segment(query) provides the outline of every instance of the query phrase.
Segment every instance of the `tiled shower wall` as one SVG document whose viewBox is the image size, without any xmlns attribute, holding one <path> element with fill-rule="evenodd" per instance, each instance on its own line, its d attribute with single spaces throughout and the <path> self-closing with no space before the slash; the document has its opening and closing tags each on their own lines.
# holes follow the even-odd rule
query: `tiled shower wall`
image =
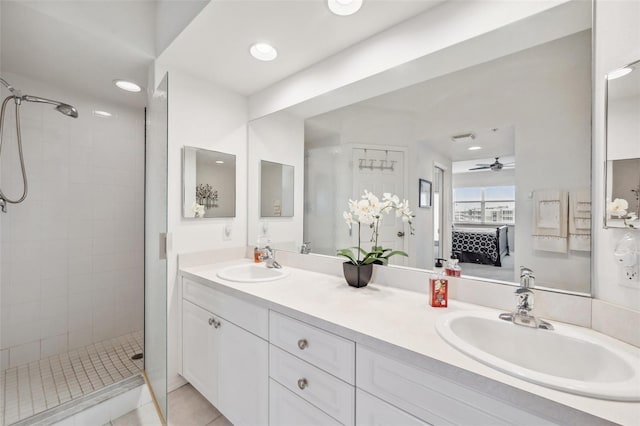
<svg viewBox="0 0 640 426">
<path fill-rule="evenodd" d="M 3 71 L 2 77 L 25 93 L 62 101 L 77 106 L 80 115 L 77 120 L 64 116 L 45 104 L 23 104 L 21 109 L 22 139 L 29 183 L 29 195 L 24 203 L 8 206 L 8 213 L 0 213 L 0 364 L 1 370 L 135 331 L 143 329 L 144 219 L 144 110 L 109 103 Z M 21 193 L 21 180 L 17 153 L 13 109 L 7 115 L 0 167 L 0 185 L 9 198 Z M 109 119 L 93 115 L 93 110 L 105 110 L 114 114 Z"/>
</svg>

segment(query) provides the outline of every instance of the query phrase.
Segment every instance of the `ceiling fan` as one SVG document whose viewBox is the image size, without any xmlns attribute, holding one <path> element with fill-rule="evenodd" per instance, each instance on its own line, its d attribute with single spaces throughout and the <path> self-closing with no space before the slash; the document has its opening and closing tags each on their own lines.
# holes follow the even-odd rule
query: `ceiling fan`
<svg viewBox="0 0 640 426">
<path fill-rule="evenodd" d="M 499 157 L 495 157 L 495 162 L 494 162 L 490 164 L 478 164 L 476 165 L 480 167 L 471 168 L 468 170 L 478 170 L 489 169 L 492 171 L 499 171 L 503 169 L 504 168 L 510 168 L 514 167 L 515 163 L 502 163 L 499 161 Z"/>
</svg>

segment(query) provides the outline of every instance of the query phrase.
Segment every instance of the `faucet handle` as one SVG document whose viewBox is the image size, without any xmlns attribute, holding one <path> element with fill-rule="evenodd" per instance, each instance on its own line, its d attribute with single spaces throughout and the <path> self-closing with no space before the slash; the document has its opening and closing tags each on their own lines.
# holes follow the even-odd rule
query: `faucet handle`
<svg viewBox="0 0 640 426">
<path fill-rule="evenodd" d="M 529 268 L 522 266 L 520 268 L 520 273 L 521 277 L 526 276 L 533 276 L 533 270 Z"/>
</svg>

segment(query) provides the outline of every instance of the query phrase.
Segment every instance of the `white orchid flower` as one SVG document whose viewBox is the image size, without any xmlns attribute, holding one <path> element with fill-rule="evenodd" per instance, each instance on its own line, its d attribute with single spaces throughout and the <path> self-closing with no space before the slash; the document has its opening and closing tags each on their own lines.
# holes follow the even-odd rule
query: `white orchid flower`
<svg viewBox="0 0 640 426">
<path fill-rule="evenodd" d="M 612 201 L 613 202 L 608 203 L 607 210 L 612 216 L 622 217 L 627 215 L 628 203 L 625 199 L 617 198 Z"/>
<path fill-rule="evenodd" d="M 343 217 L 345 220 L 350 230 L 351 228 L 352 230 L 352 225 L 355 223 L 353 217 L 352 213 L 348 212 L 344 211 L 346 212 L 343 212 Z"/>
</svg>

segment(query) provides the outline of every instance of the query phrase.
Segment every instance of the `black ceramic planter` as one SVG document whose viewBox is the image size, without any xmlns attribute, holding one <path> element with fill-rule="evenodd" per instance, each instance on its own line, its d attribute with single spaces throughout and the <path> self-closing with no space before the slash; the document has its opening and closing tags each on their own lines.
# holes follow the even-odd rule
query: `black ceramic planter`
<svg viewBox="0 0 640 426">
<path fill-rule="evenodd" d="M 372 275 L 373 268 L 373 264 L 359 265 L 355 265 L 349 262 L 343 262 L 343 270 L 344 276 L 348 284 L 351 286 L 359 288 L 367 285 L 371 279 Z"/>
</svg>

